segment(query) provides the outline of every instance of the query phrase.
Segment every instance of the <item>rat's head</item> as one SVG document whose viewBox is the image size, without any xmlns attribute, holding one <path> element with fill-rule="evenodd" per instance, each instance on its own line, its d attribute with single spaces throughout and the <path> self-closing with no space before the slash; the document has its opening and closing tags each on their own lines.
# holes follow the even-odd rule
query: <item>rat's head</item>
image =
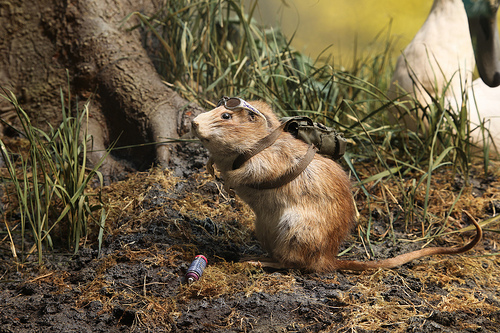
<svg viewBox="0 0 500 333">
<path fill-rule="evenodd" d="M 249 103 L 239 98 L 231 98 L 223 97 L 215 109 L 198 115 L 192 122 L 192 128 L 194 133 L 201 141 L 204 146 L 209 150 L 212 155 L 223 155 L 228 156 L 241 153 L 252 147 L 258 140 L 266 136 L 275 128 L 279 126 L 279 121 L 273 113 L 269 105 L 261 101 L 253 101 Z"/>
</svg>

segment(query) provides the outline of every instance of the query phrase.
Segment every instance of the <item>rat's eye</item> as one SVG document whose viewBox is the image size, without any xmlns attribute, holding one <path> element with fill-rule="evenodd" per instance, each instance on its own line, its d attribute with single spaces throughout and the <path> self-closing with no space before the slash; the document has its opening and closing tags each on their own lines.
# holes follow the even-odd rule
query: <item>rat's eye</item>
<svg viewBox="0 0 500 333">
<path fill-rule="evenodd" d="M 221 116 L 221 118 L 227 120 L 232 118 L 232 115 L 229 113 L 223 113 Z"/>
</svg>

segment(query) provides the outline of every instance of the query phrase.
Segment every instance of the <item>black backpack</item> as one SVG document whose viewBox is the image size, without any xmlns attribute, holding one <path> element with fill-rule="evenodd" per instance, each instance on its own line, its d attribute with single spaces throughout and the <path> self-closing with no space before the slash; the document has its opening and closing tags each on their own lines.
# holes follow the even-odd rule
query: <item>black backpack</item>
<svg viewBox="0 0 500 333">
<path fill-rule="evenodd" d="M 337 132 L 335 129 L 326 126 L 320 123 L 314 122 L 307 116 L 296 116 L 294 117 L 285 117 L 280 119 L 283 125 L 285 123 L 284 131 L 291 133 L 294 137 L 303 141 L 309 144 L 313 144 L 318 150 L 318 153 L 325 155 L 335 160 L 341 158 L 345 153 L 347 142 L 342 133 Z"/>
</svg>

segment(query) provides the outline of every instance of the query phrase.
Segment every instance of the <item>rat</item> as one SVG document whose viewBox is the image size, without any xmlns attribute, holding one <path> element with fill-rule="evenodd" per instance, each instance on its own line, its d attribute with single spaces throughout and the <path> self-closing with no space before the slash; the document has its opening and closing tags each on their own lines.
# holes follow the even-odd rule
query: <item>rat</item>
<svg viewBox="0 0 500 333">
<path fill-rule="evenodd" d="M 261 244 L 274 261 L 262 266 L 278 268 L 296 268 L 316 272 L 329 272 L 337 270 L 348 270 L 359 271 L 381 268 L 393 268 L 425 256 L 443 254 L 459 254 L 472 249 L 482 238 L 482 229 L 475 220 L 470 217 L 476 229 L 476 237 L 463 247 L 435 247 L 425 248 L 387 259 L 374 261 L 340 260 L 337 256 L 340 244 L 346 239 L 355 225 L 357 212 L 351 190 L 351 184 L 347 174 L 338 163 L 317 153 L 310 154 L 310 145 L 294 137 L 290 133 L 280 130 L 280 122 L 268 104 L 262 101 L 252 101 L 248 103 L 241 99 L 224 97 L 215 109 L 199 114 L 192 122 L 192 130 L 209 153 L 210 157 L 207 169 L 213 173 L 212 163 L 219 172 L 225 188 L 233 190 L 255 213 L 255 234 Z M 270 136 L 274 139 L 262 144 Z"/>
</svg>

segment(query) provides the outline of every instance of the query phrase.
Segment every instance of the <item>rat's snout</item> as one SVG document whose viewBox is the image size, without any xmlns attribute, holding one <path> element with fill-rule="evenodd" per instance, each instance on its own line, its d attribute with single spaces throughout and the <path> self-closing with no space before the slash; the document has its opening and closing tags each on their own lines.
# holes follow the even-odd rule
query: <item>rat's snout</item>
<svg viewBox="0 0 500 333">
<path fill-rule="evenodd" d="M 196 132 L 197 128 L 198 130 L 199 125 L 194 119 L 191 123 L 191 127 L 194 132 Z"/>
<path fill-rule="evenodd" d="M 199 136 L 199 129 L 200 123 L 199 125 L 198 117 L 195 117 L 191 122 L 191 130 L 194 135 Z"/>
<path fill-rule="evenodd" d="M 200 123 L 197 118 L 199 117 L 197 117 L 191 121 L 191 130 L 192 134 L 193 134 L 197 137 L 201 139 L 200 132 Z"/>
<path fill-rule="evenodd" d="M 204 142 L 208 141 L 208 136 L 209 138 L 212 134 L 210 130 L 210 122 L 211 118 L 209 113 L 205 112 L 200 114 L 194 118 L 191 122 L 191 130 L 194 135 Z"/>
</svg>

